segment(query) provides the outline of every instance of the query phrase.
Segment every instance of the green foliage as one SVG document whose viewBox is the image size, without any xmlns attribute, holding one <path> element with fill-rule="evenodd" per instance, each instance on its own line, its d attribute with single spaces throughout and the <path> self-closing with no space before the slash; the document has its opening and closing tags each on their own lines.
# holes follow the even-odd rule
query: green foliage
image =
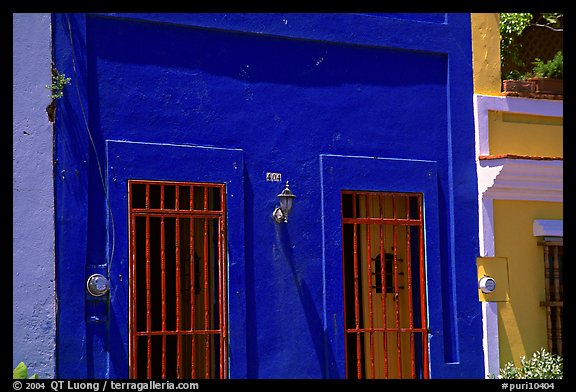
<svg viewBox="0 0 576 392">
<path fill-rule="evenodd" d="M 532 20 L 533 16 L 531 13 L 500 13 L 500 28 L 501 42 L 504 48 L 506 48 L 511 45 L 516 38 L 520 36 L 524 29 L 529 26 Z"/>
<path fill-rule="evenodd" d="M 524 63 L 521 58 L 522 48 L 520 37 L 528 26 L 537 26 L 543 28 L 549 28 L 553 30 L 562 31 L 563 27 L 563 13 L 500 13 L 500 58 L 502 69 L 502 79 L 522 80 L 533 76 L 529 65 Z M 562 73 L 562 61 L 560 61 L 560 73 Z M 558 64 L 553 65 L 558 70 Z"/>
<path fill-rule="evenodd" d="M 51 84 L 45 87 L 51 90 L 50 98 L 54 99 L 63 98 L 63 91 L 65 86 L 70 84 L 71 78 L 67 78 L 64 74 L 60 74 L 54 66 L 52 72 Z"/>
<path fill-rule="evenodd" d="M 28 374 L 28 369 L 24 362 L 20 362 L 13 371 L 13 379 L 38 379 L 38 375 L 37 374 L 33 374 L 33 375 L 29 377 Z"/>
<path fill-rule="evenodd" d="M 557 355 L 552 354 L 542 347 L 541 349 L 537 351 L 529 358 L 522 356 L 520 366 L 516 367 L 513 362 L 508 362 L 500 371 L 499 379 L 563 379 L 563 358 Z"/>
<path fill-rule="evenodd" d="M 545 78 L 550 78 L 563 79 L 563 51 L 558 51 L 555 55 L 553 59 L 547 62 L 537 59 L 533 63 L 534 67 L 532 73 L 534 77 Z"/>
<path fill-rule="evenodd" d="M 519 55 L 521 47 L 520 45 L 516 43 L 517 38 L 521 35 L 525 28 L 530 25 L 533 18 L 532 13 L 500 13 L 500 56 L 501 64 L 506 64 L 509 60 L 516 68 L 522 68 L 524 64 Z M 505 75 L 504 79 L 517 79 L 521 75 Z"/>
</svg>

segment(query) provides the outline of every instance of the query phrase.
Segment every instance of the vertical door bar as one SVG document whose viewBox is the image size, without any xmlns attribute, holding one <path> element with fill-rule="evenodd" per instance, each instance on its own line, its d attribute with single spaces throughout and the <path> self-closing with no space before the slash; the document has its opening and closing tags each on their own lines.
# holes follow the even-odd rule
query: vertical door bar
<svg viewBox="0 0 576 392">
<path fill-rule="evenodd" d="M 177 367 L 176 378 L 182 378 L 181 348 L 181 337 L 180 330 L 181 332 L 180 317 L 180 297 L 181 293 L 180 280 L 180 231 L 180 221 L 178 217 L 176 217 L 175 224 L 175 267 L 176 281 L 175 286 L 176 294 L 175 292 L 176 310 L 176 322 L 175 329 L 177 338 L 176 347 L 176 365 Z M 178 187 L 176 187 L 176 209 L 178 209 Z"/>
<path fill-rule="evenodd" d="M 381 299 L 382 307 L 383 351 L 384 378 L 388 378 L 388 353 L 387 335 L 386 328 L 387 330 L 386 303 L 386 271 L 385 267 L 386 259 L 384 241 L 385 243 L 384 230 L 384 225 L 380 223 L 379 228 L 380 239 L 379 248 L 380 259 Z M 384 212 L 382 204 L 382 198 L 380 194 L 378 194 L 379 208 L 379 217 L 384 218 Z M 384 202 L 385 204 L 386 197 L 385 196 Z"/>
<path fill-rule="evenodd" d="M 397 240 L 397 230 L 396 225 L 397 215 L 396 196 L 392 194 L 392 209 L 394 222 L 392 227 L 393 233 L 393 255 L 394 291 L 395 313 L 396 340 L 397 346 L 397 360 L 398 378 L 402 378 L 401 343 L 400 320 L 399 308 L 400 306 L 400 300 L 398 280 L 398 259 L 397 255 L 398 251 Z"/>
<path fill-rule="evenodd" d="M 418 199 L 419 219 L 420 223 L 419 230 L 420 228 L 419 241 L 419 264 L 420 292 L 420 305 L 421 319 L 422 337 L 423 359 L 423 378 L 429 378 L 428 359 L 428 336 L 425 295 L 426 295 L 425 284 L 424 244 L 423 203 L 422 195 Z"/>
<path fill-rule="evenodd" d="M 208 272 L 208 219 L 204 217 L 203 249 L 204 275 L 204 329 L 206 330 L 210 329 L 209 322 L 209 312 L 210 308 L 209 301 Z M 204 335 L 205 349 L 205 377 L 209 378 L 210 363 L 209 362 L 209 341 L 210 337 L 209 333 Z M 204 206 L 206 210 L 207 204 L 207 190 L 205 187 L 204 192 Z"/>
<path fill-rule="evenodd" d="M 194 332 L 196 324 L 195 299 L 196 288 L 195 265 L 195 245 L 194 238 L 195 232 L 194 228 L 195 220 L 191 217 L 189 224 L 189 239 L 190 253 L 189 257 L 190 261 L 190 271 L 189 275 L 190 283 L 190 305 L 191 317 L 190 321 L 191 339 L 191 346 L 192 344 L 191 354 L 192 358 L 191 363 L 191 377 L 196 379 L 196 370 L 195 366 L 196 350 L 195 334 Z M 189 201 L 190 205 L 190 211 L 194 210 L 194 193 L 195 187 L 190 185 Z"/>
<path fill-rule="evenodd" d="M 218 244 L 219 242 L 218 252 L 219 296 L 219 305 L 218 307 L 220 311 L 219 315 L 220 329 L 221 332 L 220 337 L 220 373 L 219 377 L 221 380 L 224 376 L 226 369 L 227 359 L 225 345 L 227 324 L 225 320 L 225 316 L 226 312 L 225 308 L 226 298 L 225 300 L 226 286 L 226 278 L 224 260 L 225 251 L 224 250 L 224 220 L 221 216 L 218 221 Z M 220 210 L 224 210 L 224 193 L 222 189 L 220 189 Z"/>
<path fill-rule="evenodd" d="M 210 294 L 208 284 L 209 279 L 208 262 L 208 219 L 204 218 L 204 233 L 203 237 L 204 243 L 204 311 L 204 329 L 209 331 L 210 327 L 209 323 L 210 305 Z M 205 378 L 209 378 L 210 372 L 210 358 L 209 353 L 211 334 L 204 334 L 205 352 Z M 203 206 L 203 210 L 208 211 L 208 187 L 204 187 L 203 197 L 204 195 Z"/>
<path fill-rule="evenodd" d="M 137 348 L 138 338 L 135 333 L 137 329 L 136 308 L 137 310 L 136 293 L 136 285 L 130 285 L 130 299 L 133 305 L 130 308 L 130 316 L 131 320 L 136 320 L 136 322 L 130 324 L 129 328 L 130 334 L 130 344 L 133 349 L 130 354 L 129 360 L 130 376 L 136 378 L 137 376 L 137 368 L 136 364 L 137 354 Z M 131 258 L 130 271 L 131 276 L 135 281 L 136 277 L 136 255 L 135 236 L 136 220 L 135 216 L 130 216 L 130 256 Z M 128 195 L 129 209 L 131 209 L 132 203 L 132 191 L 130 186 L 128 186 Z"/>
<path fill-rule="evenodd" d="M 219 354 L 220 358 L 224 358 L 224 348 L 222 339 L 224 334 L 223 311 L 223 280 L 218 278 L 218 311 L 219 329 L 221 332 L 219 338 L 220 343 L 219 346 Z M 222 255 L 222 247 L 218 245 L 218 270 L 216 271 L 219 277 L 223 274 Z M 222 220 L 220 217 L 218 220 L 218 234 L 219 242 L 222 234 L 221 228 L 222 226 Z M 224 361 L 221 360 L 219 364 L 219 378 L 222 378 L 223 372 Z"/>
<path fill-rule="evenodd" d="M 164 218 L 162 215 L 160 223 L 160 256 L 161 278 L 160 276 L 161 284 L 161 322 L 162 340 L 161 363 L 161 375 L 163 379 L 166 377 L 166 334 L 165 336 L 166 329 L 166 307 L 165 262 L 165 235 Z M 164 186 L 163 183 L 160 187 L 160 210 L 164 211 Z"/>
<path fill-rule="evenodd" d="M 354 279 L 354 294 L 355 316 L 355 323 L 357 360 L 357 376 L 359 380 L 362 376 L 362 365 L 361 338 L 359 329 L 360 327 L 360 318 L 359 311 L 360 307 L 359 300 L 359 277 L 358 254 L 358 250 L 357 243 L 358 239 L 357 228 L 358 224 L 354 224 L 353 229 L 353 247 Z M 353 197 L 353 216 L 357 218 L 356 204 L 357 202 L 355 194 Z"/>
<path fill-rule="evenodd" d="M 176 321 L 175 329 L 177 338 L 176 347 L 176 378 L 178 379 L 182 378 L 181 347 L 181 337 L 180 330 L 181 332 L 180 317 L 180 294 L 181 296 L 180 277 L 180 221 L 178 217 L 176 217 L 175 224 L 175 265 L 176 281 L 175 285 L 176 295 Z M 175 210 L 179 211 L 179 191 L 180 185 L 175 185 Z"/>
<path fill-rule="evenodd" d="M 179 211 L 179 190 L 180 186 L 178 185 L 176 185 L 175 188 L 175 210 Z"/>
<path fill-rule="evenodd" d="M 228 285 L 226 257 L 227 252 L 225 234 L 227 229 L 226 224 L 226 220 L 223 216 L 221 219 L 221 230 L 220 235 L 221 247 L 220 245 L 221 253 L 221 277 L 220 279 L 222 283 L 222 305 L 223 317 L 221 318 L 222 326 L 221 330 L 222 332 L 222 345 L 224 348 L 223 355 L 220 360 L 224 363 L 224 372 L 221 376 L 221 378 L 227 377 L 228 373 L 228 324 L 226 315 L 228 314 L 227 307 L 228 300 L 227 302 Z M 220 207 L 223 214 L 225 210 L 225 190 L 223 186 L 220 191 L 221 200 Z"/>
<path fill-rule="evenodd" d="M 367 274 L 366 272 L 367 280 L 368 291 L 369 309 L 369 346 L 371 379 L 375 378 L 374 357 L 374 340 L 373 331 L 374 327 L 373 320 L 373 314 L 372 291 L 371 283 L 372 279 L 371 274 L 372 274 L 371 255 L 371 228 L 370 224 L 366 224 L 366 236 L 367 256 L 366 255 L 367 262 Z M 368 194 L 365 195 L 366 211 L 366 217 L 370 217 L 370 207 L 371 199 Z"/>
<path fill-rule="evenodd" d="M 130 367 L 132 370 L 132 377 L 136 378 L 137 377 L 138 339 L 136 334 L 137 330 L 137 293 L 135 284 L 131 284 L 131 300 L 132 304 L 130 318 L 135 321 L 130 324 L 130 332 L 131 344 L 133 348 L 130 360 Z M 136 247 L 135 243 L 136 229 L 136 217 L 132 216 L 130 220 L 131 221 L 130 232 L 131 264 L 131 272 L 132 280 L 136 281 L 137 277 L 136 272 Z M 130 188 L 129 186 L 129 194 L 128 198 L 131 202 Z"/>
<path fill-rule="evenodd" d="M 166 328 L 166 314 L 165 299 L 166 295 L 165 290 L 166 290 L 165 283 L 165 239 L 164 222 L 164 218 L 162 215 L 161 220 L 161 230 L 160 234 L 161 252 L 161 258 L 160 262 L 161 268 L 161 317 L 162 339 L 161 368 L 162 378 L 166 377 L 165 371 L 166 363 L 166 338 L 165 334 Z M 160 209 L 164 211 L 164 185 L 160 185 Z"/>
<path fill-rule="evenodd" d="M 147 377 L 152 378 L 151 355 L 151 338 L 150 334 L 151 330 L 151 309 L 150 276 L 150 218 L 147 214 L 146 219 L 146 232 L 145 237 L 146 241 L 145 245 L 146 249 L 146 300 L 147 304 L 146 308 L 147 326 L 146 330 L 147 334 Z M 148 211 L 150 207 L 150 186 L 146 184 L 145 207 Z"/>
<path fill-rule="evenodd" d="M 411 374 L 412 378 L 415 378 L 415 357 L 414 334 L 413 312 L 412 293 L 412 284 L 411 255 L 411 251 L 410 234 L 411 226 L 406 226 L 406 262 L 407 272 L 406 270 L 407 278 L 407 292 L 409 312 L 410 343 Z M 410 220 L 410 197 L 405 195 L 406 203 L 406 219 Z"/>
<path fill-rule="evenodd" d="M 161 312 L 162 316 L 161 320 L 162 342 L 162 351 L 161 362 L 162 378 L 166 378 L 166 309 L 166 287 L 165 264 L 165 225 L 164 218 L 162 215 L 160 225 L 161 223 L 161 232 L 160 236 L 161 244 Z M 162 185 L 161 196 L 161 205 L 163 205 L 163 187 Z"/>
</svg>

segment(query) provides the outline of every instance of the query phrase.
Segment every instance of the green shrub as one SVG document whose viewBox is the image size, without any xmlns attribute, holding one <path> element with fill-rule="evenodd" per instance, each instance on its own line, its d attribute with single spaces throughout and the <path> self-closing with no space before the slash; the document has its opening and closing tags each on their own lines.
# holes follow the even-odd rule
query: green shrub
<svg viewBox="0 0 576 392">
<path fill-rule="evenodd" d="M 13 379 L 38 379 L 38 375 L 37 374 L 33 374 L 33 375 L 29 377 L 28 374 L 28 369 L 24 362 L 20 362 L 13 371 Z"/>
<path fill-rule="evenodd" d="M 563 379 L 563 360 L 561 356 L 549 353 L 546 349 L 542 348 L 534 353 L 529 359 L 524 356 L 521 357 L 520 366 L 516 367 L 513 362 L 506 363 L 504 367 L 500 369 L 500 374 L 498 378 L 503 379 Z"/>
<path fill-rule="evenodd" d="M 550 78 L 563 79 L 563 51 L 558 51 L 555 55 L 553 59 L 549 60 L 548 62 L 544 62 L 540 59 L 536 59 L 533 63 L 533 76 L 541 78 Z"/>
</svg>

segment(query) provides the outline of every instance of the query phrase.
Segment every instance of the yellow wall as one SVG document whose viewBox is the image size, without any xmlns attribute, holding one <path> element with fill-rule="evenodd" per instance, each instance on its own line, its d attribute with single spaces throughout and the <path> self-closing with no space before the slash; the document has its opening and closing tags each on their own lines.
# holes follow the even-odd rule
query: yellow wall
<svg viewBox="0 0 576 392">
<path fill-rule="evenodd" d="M 559 117 L 541 116 L 502 112 L 491 111 L 489 114 L 489 147 L 491 155 L 506 154 L 513 154 L 543 156 L 550 156 L 563 157 L 563 118 Z"/>
<path fill-rule="evenodd" d="M 563 157 L 563 119 L 558 117 L 537 116 L 514 113 L 489 112 L 489 147 L 491 155 L 509 154 Z M 474 90 L 476 94 L 501 96 L 500 49 L 499 13 L 471 13 L 473 74 Z"/>
<path fill-rule="evenodd" d="M 494 234 L 495 256 L 508 258 L 509 284 L 509 302 L 498 302 L 498 321 L 500 364 L 502 368 L 507 362 L 513 361 L 518 367 L 521 356 L 528 356 L 542 347 L 547 347 L 546 309 L 540 306 L 540 302 L 545 300 L 544 259 L 543 248 L 537 245 L 538 239 L 533 236 L 533 221 L 537 219 L 563 219 L 563 204 L 558 202 L 508 200 L 494 200 Z M 504 112 L 489 112 L 488 144 L 490 155 L 511 154 L 556 157 L 563 157 L 563 118 L 531 115 L 502 111 Z M 471 13 L 472 35 L 472 50 L 474 94 L 501 96 L 499 13 Z"/>
<path fill-rule="evenodd" d="M 501 89 L 500 60 L 500 46 L 499 13 L 471 13 L 472 37 L 472 49 L 473 71 L 474 93 L 486 95 L 500 95 Z"/>
<path fill-rule="evenodd" d="M 543 347 L 547 348 L 546 317 L 545 308 L 540 306 L 540 302 L 545 300 L 544 262 L 543 249 L 537 245 L 537 237 L 533 237 L 533 221 L 537 219 L 563 219 L 563 204 L 558 202 L 503 200 L 494 200 L 494 226 L 495 256 L 508 258 L 510 301 L 498 303 L 500 362 L 501 366 L 510 361 L 514 361 L 519 366 L 520 356 L 529 356 L 535 351 Z"/>
</svg>

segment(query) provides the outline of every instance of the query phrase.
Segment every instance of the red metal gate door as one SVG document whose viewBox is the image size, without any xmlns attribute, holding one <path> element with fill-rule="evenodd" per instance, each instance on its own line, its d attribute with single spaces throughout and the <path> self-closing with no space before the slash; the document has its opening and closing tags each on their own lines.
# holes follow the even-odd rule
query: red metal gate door
<svg viewBox="0 0 576 392">
<path fill-rule="evenodd" d="M 343 261 L 347 378 L 428 378 L 428 334 L 426 312 L 426 281 L 424 253 L 424 230 L 422 205 L 423 195 L 415 193 L 367 192 L 362 191 L 342 191 L 341 196 L 343 236 Z"/>
<path fill-rule="evenodd" d="M 130 256 L 130 378 L 227 378 L 228 373 L 226 255 L 225 232 L 225 184 L 146 181 L 130 180 L 128 184 Z"/>
</svg>

